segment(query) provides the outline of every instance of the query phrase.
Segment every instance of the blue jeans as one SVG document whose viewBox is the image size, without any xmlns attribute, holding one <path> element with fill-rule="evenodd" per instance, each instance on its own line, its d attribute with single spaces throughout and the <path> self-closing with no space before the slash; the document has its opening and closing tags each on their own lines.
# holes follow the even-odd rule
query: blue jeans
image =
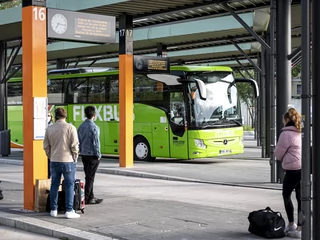
<svg viewBox="0 0 320 240">
<path fill-rule="evenodd" d="M 58 191 L 60 184 L 62 175 L 63 173 L 65 185 L 65 204 L 66 202 L 65 208 L 67 212 L 71 211 L 73 210 L 74 194 L 74 187 L 76 168 L 76 163 L 74 162 L 66 162 L 68 163 L 62 162 L 52 162 L 51 160 L 50 165 L 51 178 L 52 182 L 51 183 L 50 194 L 51 210 L 57 210 L 58 208 Z"/>
</svg>

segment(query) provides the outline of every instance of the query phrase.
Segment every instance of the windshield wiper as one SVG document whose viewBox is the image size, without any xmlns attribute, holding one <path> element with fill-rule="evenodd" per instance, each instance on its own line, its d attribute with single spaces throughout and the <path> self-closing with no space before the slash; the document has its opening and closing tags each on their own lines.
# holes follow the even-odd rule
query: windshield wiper
<svg viewBox="0 0 320 240">
<path fill-rule="evenodd" d="M 241 122 L 238 121 L 233 119 L 228 119 L 224 118 L 216 121 L 213 121 L 203 122 L 201 127 L 203 128 L 216 127 L 225 127 L 233 124 L 229 123 L 232 122 L 232 123 L 237 125 L 238 126 L 242 126 Z"/>
<path fill-rule="evenodd" d="M 228 119 L 228 120 L 233 122 L 239 125 L 240 126 L 242 126 L 242 123 L 236 120 L 232 119 Z"/>
</svg>

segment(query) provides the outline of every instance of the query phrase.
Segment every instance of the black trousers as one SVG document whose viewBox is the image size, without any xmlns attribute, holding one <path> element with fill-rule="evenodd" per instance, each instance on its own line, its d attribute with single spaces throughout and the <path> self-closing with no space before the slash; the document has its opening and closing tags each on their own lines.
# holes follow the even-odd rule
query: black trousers
<svg viewBox="0 0 320 240">
<path fill-rule="evenodd" d="M 93 190 L 93 186 L 96 172 L 98 168 L 100 161 L 96 156 L 85 156 L 81 155 L 84 168 L 85 178 L 85 201 L 87 202 L 94 198 Z"/>
<path fill-rule="evenodd" d="M 286 170 L 285 177 L 284 177 L 282 193 L 284 202 L 285 209 L 288 217 L 289 222 L 294 222 L 294 207 L 291 198 L 292 191 L 295 190 L 298 208 L 298 214 L 301 210 L 301 183 L 300 185 L 301 179 L 301 170 Z M 298 226 L 301 226 L 301 223 L 298 218 Z"/>
</svg>

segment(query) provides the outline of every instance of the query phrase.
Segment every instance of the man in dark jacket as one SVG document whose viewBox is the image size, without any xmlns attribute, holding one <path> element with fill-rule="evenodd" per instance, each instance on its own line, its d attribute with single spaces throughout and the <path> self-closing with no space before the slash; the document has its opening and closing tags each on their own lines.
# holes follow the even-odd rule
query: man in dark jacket
<svg viewBox="0 0 320 240">
<path fill-rule="evenodd" d="M 94 197 L 93 191 L 93 187 L 95 175 L 99 165 L 101 157 L 100 146 L 100 142 L 99 138 L 100 132 L 99 128 L 93 121 L 96 115 L 96 110 L 94 106 L 87 106 L 84 111 L 87 119 L 79 126 L 78 131 L 80 154 L 81 155 L 84 168 L 85 178 L 85 204 L 97 204 L 101 203 L 104 199 L 99 199 Z"/>
</svg>

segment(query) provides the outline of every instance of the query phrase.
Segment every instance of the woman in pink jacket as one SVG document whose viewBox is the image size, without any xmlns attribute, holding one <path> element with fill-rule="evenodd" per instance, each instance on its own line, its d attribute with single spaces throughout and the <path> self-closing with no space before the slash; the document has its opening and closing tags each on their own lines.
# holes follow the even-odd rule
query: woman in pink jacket
<svg viewBox="0 0 320 240">
<path fill-rule="evenodd" d="M 301 210 L 301 189 L 300 185 L 301 177 L 301 131 L 302 127 L 301 116 L 294 108 L 290 108 L 287 113 L 284 114 L 283 119 L 284 128 L 282 128 L 282 132 L 279 137 L 277 145 L 275 149 L 275 155 L 277 159 L 282 161 L 282 166 L 285 171 L 285 177 L 284 177 L 282 194 L 283 196 L 285 209 L 288 217 L 289 223 L 285 228 L 285 232 L 288 236 L 296 238 L 301 238 L 301 224 L 298 218 L 298 225 L 294 221 L 294 209 L 293 204 L 291 200 L 291 195 L 294 189 L 295 190 L 297 202 L 298 202 L 298 214 Z"/>
</svg>

